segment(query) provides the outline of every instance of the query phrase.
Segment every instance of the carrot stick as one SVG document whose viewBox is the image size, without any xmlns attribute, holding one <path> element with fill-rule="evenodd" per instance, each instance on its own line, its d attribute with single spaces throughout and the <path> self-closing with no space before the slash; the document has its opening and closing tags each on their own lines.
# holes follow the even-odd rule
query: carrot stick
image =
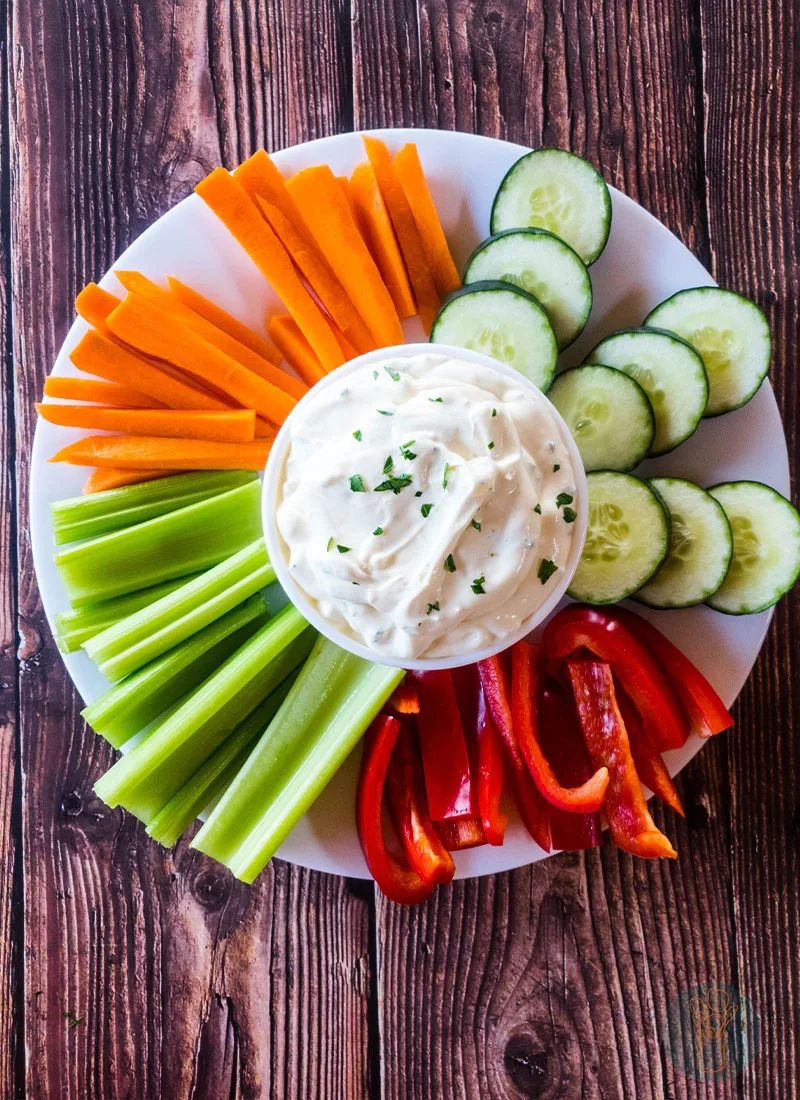
<svg viewBox="0 0 800 1100">
<path fill-rule="evenodd" d="M 461 280 L 449 249 L 434 202 L 423 171 L 416 144 L 408 143 L 394 156 L 394 166 L 414 218 L 439 295 L 444 297 L 461 287 Z"/>
<path fill-rule="evenodd" d="M 166 407 L 162 403 L 127 385 L 63 376 L 50 375 L 44 381 L 44 395 L 61 400 L 70 400 L 92 402 L 98 404 L 157 409 Z"/>
<path fill-rule="evenodd" d="M 367 163 L 357 167 L 348 183 L 347 191 L 355 213 L 355 219 L 390 292 L 399 316 L 403 320 L 415 315 L 416 307 L 412 290 L 394 230 L 372 167 Z"/>
<path fill-rule="evenodd" d="M 121 468 L 107 467 L 95 469 L 89 476 L 83 487 L 83 494 L 87 495 L 98 492 L 173 475 L 173 471 L 163 470 L 132 470 Z"/>
<path fill-rule="evenodd" d="M 350 208 L 351 215 L 358 226 L 358 219 L 357 212 L 350 186 L 350 181 L 346 175 L 336 177 Z"/>
<path fill-rule="evenodd" d="M 244 407 L 254 409 L 273 423 L 281 424 L 297 401 L 283 390 L 260 378 L 192 330 L 185 327 L 153 303 L 135 295 L 129 295 L 108 318 L 108 324 L 116 336 L 144 353 L 167 361 L 201 379 L 231 397 Z"/>
<path fill-rule="evenodd" d="M 345 361 L 341 349 L 320 307 L 302 283 L 289 256 L 271 228 L 250 200 L 245 190 L 225 169 L 220 168 L 213 172 L 194 189 L 225 225 L 271 284 L 299 325 L 326 369 L 332 369 Z"/>
<path fill-rule="evenodd" d="M 287 314 L 273 316 L 268 323 L 268 332 L 288 363 L 292 366 L 308 385 L 312 386 L 323 377 L 326 373 L 315 353 L 292 317 Z"/>
<path fill-rule="evenodd" d="M 172 276 L 167 276 L 168 287 L 178 300 L 215 326 L 269 361 L 275 362 L 276 349 L 266 340 L 214 302 L 206 298 L 196 290 Z"/>
<path fill-rule="evenodd" d="M 87 437 L 62 449 L 47 461 L 54 462 L 66 462 L 74 465 L 122 468 L 133 470 L 254 469 L 264 469 L 273 439 L 257 440 L 247 443 L 227 443 L 133 435 L 117 436 L 101 435 Z"/>
<path fill-rule="evenodd" d="M 272 349 L 272 360 L 268 361 L 197 314 L 178 300 L 170 291 L 158 285 L 139 272 L 115 270 L 115 275 L 129 293 L 135 293 L 153 303 L 168 314 L 264 380 L 299 399 L 306 391 L 306 387 L 280 369 L 273 360 L 280 359 L 277 349 Z"/>
<path fill-rule="evenodd" d="M 367 324 L 380 347 L 404 342 L 402 328 L 390 294 L 353 218 L 341 188 L 331 170 L 326 164 L 303 169 L 288 181 L 287 187 L 329 264 L 343 285 L 355 307 Z"/>
<path fill-rule="evenodd" d="M 342 331 L 331 321 L 331 325 L 347 361 L 348 361 L 362 354 L 348 339 Z"/>
<path fill-rule="evenodd" d="M 314 245 L 309 243 L 307 236 L 299 231 L 277 206 L 256 195 L 256 203 L 296 265 L 320 300 L 335 324 L 349 335 L 351 342 L 364 351 L 374 350 L 376 344 L 370 332 L 340 283 Z"/>
<path fill-rule="evenodd" d="M 283 215 L 307 241 L 314 248 L 313 239 L 286 187 L 286 182 L 282 174 L 266 151 L 261 148 L 234 170 L 233 177 L 241 186 L 256 205 L 258 198 L 277 207 Z"/>
<path fill-rule="evenodd" d="M 37 412 L 47 422 L 61 426 L 98 431 L 121 432 L 133 435 L 145 435 L 236 443 L 254 440 L 255 414 L 252 410 L 234 410 L 223 412 L 155 410 L 36 403 Z"/>
<path fill-rule="evenodd" d="M 75 302 L 76 312 L 92 326 L 101 332 L 105 332 L 105 322 L 108 315 L 119 303 L 120 299 L 91 281 L 78 295 Z"/>
<path fill-rule="evenodd" d="M 70 359 L 77 368 L 87 373 L 125 385 L 134 380 L 140 390 L 171 408 L 193 410 L 210 410 L 227 411 L 230 405 L 196 388 L 181 381 L 95 330 L 89 330 L 70 354 Z"/>
<path fill-rule="evenodd" d="M 394 228 L 414 293 L 418 310 L 425 332 L 429 334 L 440 304 L 438 295 L 416 224 L 386 144 L 380 139 L 364 136 L 363 142 Z"/>
</svg>

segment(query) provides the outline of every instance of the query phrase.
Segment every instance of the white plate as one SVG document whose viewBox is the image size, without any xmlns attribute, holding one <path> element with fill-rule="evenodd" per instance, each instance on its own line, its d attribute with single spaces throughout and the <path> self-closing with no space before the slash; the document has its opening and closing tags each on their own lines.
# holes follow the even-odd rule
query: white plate
<svg viewBox="0 0 800 1100">
<path fill-rule="evenodd" d="M 561 357 L 564 366 L 578 363 L 599 338 L 621 327 L 635 325 L 659 302 L 681 288 L 714 284 L 706 270 L 664 226 L 629 198 L 612 189 L 613 222 L 607 249 L 591 270 L 595 305 L 583 337 Z M 167 274 L 179 277 L 263 334 L 265 313 L 280 308 L 260 273 L 198 197 L 191 195 L 162 217 L 127 249 L 117 264 L 160 280 Z M 415 141 L 459 269 L 488 230 L 491 202 L 504 173 L 527 148 L 488 138 L 452 132 L 421 130 L 379 131 L 394 151 L 407 141 Z M 788 457 L 779 413 L 770 384 L 766 382 L 752 402 L 742 410 L 703 423 L 695 435 L 672 454 L 645 464 L 643 472 L 684 476 L 706 485 L 733 478 L 756 478 L 787 494 L 789 489 Z M 730 706 L 741 690 L 763 642 L 771 612 L 736 619 L 703 608 L 659 613 L 636 607 L 694 660 Z M 282 846 L 280 857 L 311 868 L 358 877 L 368 877 L 356 836 L 353 808 L 357 759 L 352 757 Z M 80 494 L 87 471 L 63 465 L 46 465 L 47 456 L 83 433 L 39 422 L 34 439 L 31 476 L 31 535 L 35 568 L 48 621 L 69 604 L 54 567 L 49 502 Z M 501 848 L 485 847 L 456 855 L 457 877 L 491 873 L 523 865 L 546 857 L 515 820 Z M 312 164 L 327 162 L 337 174 L 349 173 L 364 157 L 359 134 L 343 134 L 275 153 L 275 161 L 286 175 Z M 77 689 L 87 703 L 96 698 L 108 685 L 84 653 L 63 658 Z M 52 371 L 60 376 L 77 374 L 67 356 L 88 326 L 78 319 L 70 330 Z M 700 749 L 701 741 L 694 737 L 682 748 L 666 755 L 671 772 L 676 773 Z M 405 325 L 409 341 L 422 337 L 418 321 Z M 101 281 L 104 288 L 122 292 L 110 273 Z"/>
</svg>

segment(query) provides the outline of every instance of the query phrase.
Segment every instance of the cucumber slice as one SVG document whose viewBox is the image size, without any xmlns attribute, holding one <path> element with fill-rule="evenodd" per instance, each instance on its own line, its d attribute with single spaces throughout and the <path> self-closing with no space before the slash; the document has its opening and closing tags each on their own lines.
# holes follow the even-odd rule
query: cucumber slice
<svg viewBox="0 0 800 1100">
<path fill-rule="evenodd" d="M 716 610 L 733 615 L 743 615 L 762 611 L 771 606 L 792 587 L 800 575 L 800 516 L 794 506 L 778 492 L 762 483 L 753 481 L 734 481 L 716 485 L 707 491 L 723 506 L 731 526 L 733 538 L 733 555 L 728 573 L 722 585 L 706 602 Z"/>
<path fill-rule="evenodd" d="M 568 595 L 575 599 L 595 604 L 615 603 L 631 595 L 647 582 L 665 559 L 669 544 L 669 524 L 665 507 L 651 487 L 645 482 L 629 474 L 609 471 L 598 471 L 587 475 L 589 498 L 589 523 L 582 556 L 568 590 Z"/>
<path fill-rule="evenodd" d="M 651 328 L 622 330 L 603 339 L 586 357 L 586 363 L 601 363 L 615 367 L 636 379 L 648 395 L 655 415 L 655 435 L 649 454 L 653 456 L 667 453 L 693 434 L 705 412 L 709 389 L 702 359 L 692 346 L 672 333 Z"/>
<path fill-rule="evenodd" d="M 644 324 L 670 330 L 689 342 L 700 354 L 704 363 L 710 387 L 705 417 L 716 416 L 743 406 L 755 395 L 768 371 L 771 353 L 771 341 L 768 320 L 754 303 L 735 292 L 714 287 L 699 287 L 678 292 L 655 308 L 645 319 Z"/>
<path fill-rule="evenodd" d="M 592 286 L 587 268 L 575 251 L 560 238 L 543 229 L 512 229 L 489 238 L 477 247 L 468 261 L 464 274 L 464 285 L 487 280 L 498 280 L 512 284 L 533 295 L 546 310 L 561 350 L 573 342 L 585 327 L 592 305 Z"/>
<path fill-rule="evenodd" d="M 667 507 L 670 521 L 670 542 L 667 557 L 648 583 L 635 594 L 634 599 L 653 608 L 666 609 L 687 607 L 702 603 L 722 585 L 731 562 L 733 543 L 730 525 L 722 507 L 709 493 L 690 481 L 668 477 L 655 477 L 649 481 Z"/>
<path fill-rule="evenodd" d="M 558 236 L 574 249 L 587 266 L 596 261 L 605 247 L 610 230 L 612 213 L 609 191 L 602 177 L 591 164 L 566 150 L 542 148 L 525 155 L 510 168 L 497 191 L 491 215 L 491 231 L 493 235 L 508 229 L 537 227 L 545 229 Z"/>
<path fill-rule="evenodd" d="M 646 456 L 653 442 L 655 427 L 653 410 L 644 389 L 631 377 L 619 370 L 603 365 L 591 365 L 572 368 L 558 375 L 551 386 L 548 396 L 565 421 L 578 447 L 586 471 L 603 470 L 625 471 L 633 469 Z"/>
<path fill-rule="evenodd" d="M 438 313 L 431 330 L 430 341 L 471 349 L 492 357 L 513 367 L 544 392 L 553 378 L 558 352 L 557 342 L 545 310 L 533 296 L 510 284 L 498 281 L 486 281 L 465 287 L 451 295 Z"/>
</svg>

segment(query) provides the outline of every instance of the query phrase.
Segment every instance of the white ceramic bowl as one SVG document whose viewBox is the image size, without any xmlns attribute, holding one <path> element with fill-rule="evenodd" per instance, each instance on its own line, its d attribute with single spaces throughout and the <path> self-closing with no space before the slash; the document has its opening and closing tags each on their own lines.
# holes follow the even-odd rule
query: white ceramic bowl
<svg viewBox="0 0 800 1100">
<path fill-rule="evenodd" d="M 355 655 L 378 663 L 409 669 L 425 670 L 454 668 L 493 656 L 527 635 L 548 617 L 564 595 L 578 564 L 586 535 L 588 512 L 588 493 L 583 465 L 576 445 L 565 423 L 555 408 L 537 388 L 514 369 L 492 358 L 473 351 L 441 344 L 416 343 L 381 349 L 357 357 L 329 374 L 304 396 L 282 426 L 272 447 L 264 478 L 262 502 L 262 519 L 267 549 L 279 582 L 293 604 L 321 634 Z M 424 657 L 399 659 L 373 650 L 326 620 L 289 573 L 288 547 L 278 529 L 276 516 L 290 440 L 292 418 L 309 403 L 314 402 L 322 388 L 340 384 L 345 377 L 365 366 L 383 362 L 388 358 L 411 357 L 432 352 L 473 362 L 512 379 L 522 388 L 546 402 L 557 425 L 573 466 L 577 491 L 576 502 L 577 513 L 567 566 L 545 600 L 515 633 L 499 640 L 490 647 L 449 657 Z"/>
</svg>

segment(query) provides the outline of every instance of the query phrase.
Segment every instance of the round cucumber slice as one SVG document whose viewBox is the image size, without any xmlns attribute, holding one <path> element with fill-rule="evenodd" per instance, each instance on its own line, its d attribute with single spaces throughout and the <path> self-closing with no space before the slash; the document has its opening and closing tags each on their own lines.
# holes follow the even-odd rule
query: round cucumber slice
<svg viewBox="0 0 800 1100">
<path fill-rule="evenodd" d="M 545 310 L 533 296 L 505 282 L 487 281 L 467 286 L 451 295 L 438 313 L 429 338 L 432 343 L 444 343 L 477 351 L 511 365 L 543 391 L 549 387 L 555 369 L 558 352 L 557 342 Z"/>
<path fill-rule="evenodd" d="M 489 238 L 478 246 L 468 261 L 464 274 L 464 285 L 487 280 L 498 280 L 512 284 L 533 295 L 546 310 L 561 350 L 573 342 L 584 328 L 592 307 L 592 285 L 587 268 L 575 251 L 560 238 L 543 229 L 511 229 Z"/>
<path fill-rule="evenodd" d="M 500 185 L 494 201 L 491 217 L 491 233 L 496 234 L 504 230 L 533 227 L 546 229 L 561 238 L 577 252 L 585 264 L 590 265 L 600 256 L 606 244 L 610 230 L 612 213 L 609 191 L 602 177 L 590 163 L 566 150 L 542 148 L 525 155 L 510 168 Z"/>
<path fill-rule="evenodd" d="M 621 371 L 604 365 L 591 365 L 572 368 L 558 375 L 551 386 L 548 396 L 565 421 L 578 447 L 586 471 L 603 470 L 628 471 L 638 465 L 649 451 L 654 437 L 655 423 L 652 407 L 645 391 L 634 379 Z"/>
<path fill-rule="evenodd" d="M 730 525 L 722 507 L 709 493 L 690 481 L 668 477 L 655 477 L 648 482 L 668 508 L 670 523 L 670 539 L 667 557 L 651 579 L 633 598 L 653 608 L 666 609 L 689 607 L 703 602 L 722 585 L 731 562 L 733 543 Z"/>
<path fill-rule="evenodd" d="M 630 474 L 599 470 L 587 475 L 589 516 L 588 529 L 581 559 L 567 593 L 574 599 L 595 604 L 615 603 L 631 595 L 649 580 L 666 557 L 669 544 L 669 526 L 667 513 L 658 496 L 648 484 Z"/>
<path fill-rule="evenodd" d="M 731 527 L 733 539 L 733 555 L 727 575 L 721 586 L 706 602 L 716 610 L 733 615 L 751 614 L 764 610 L 776 603 L 793 585 L 800 575 L 800 516 L 794 506 L 778 492 L 760 482 L 736 481 L 718 484 L 707 491 L 724 509 Z"/>
<path fill-rule="evenodd" d="M 622 330 L 603 339 L 586 357 L 587 363 L 601 363 L 615 367 L 636 379 L 648 395 L 655 417 L 655 434 L 649 453 L 651 457 L 667 453 L 694 433 L 705 412 L 709 390 L 708 382 L 702 359 L 692 346 L 672 333 L 652 328 Z"/>
<path fill-rule="evenodd" d="M 745 405 L 756 393 L 768 371 L 771 353 L 771 340 L 768 322 L 764 314 L 754 303 L 735 292 L 714 287 L 699 287 L 680 291 L 659 305 L 645 318 L 644 325 L 670 330 L 690 343 L 702 357 L 709 383 L 709 395 L 705 417 L 717 416 Z"/>
</svg>

